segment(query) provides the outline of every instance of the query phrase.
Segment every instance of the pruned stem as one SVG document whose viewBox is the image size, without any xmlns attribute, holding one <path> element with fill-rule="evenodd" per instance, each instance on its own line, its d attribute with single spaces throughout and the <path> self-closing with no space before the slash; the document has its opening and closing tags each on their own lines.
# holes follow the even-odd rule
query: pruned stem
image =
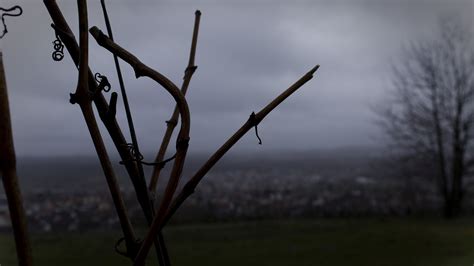
<svg viewBox="0 0 474 266">
<path fill-rule="evenodd" d="M 252 115 L 243 126 L 233 134 L 208 160 L 194 175 L 186 184 L 180 194 L 175 199 L 165 216 L 157 216 L 145 238 L 135 260 L 134 265 L 142 265 L 152 244 L 153 236 L 157 234 L 176 211 L 188 197 L 192 194 L 199 183 L 207 173 L 224 155 L 239 140 L 253 127 L 257 125 L 275 108 L 282 102 L 313 77 L 313 75 L 319 67 L 319 65 L 317 65 L 292 85 L 256 114 Z"/>
<path fill-rule="evenodd" d="M 191 46 L 189 60 L 187 68 L 185 69 L 183 81 L 181 88 L 182 95 L 186 95 L 187 90 L 193 74 L 197 68 L 195 65 L 195 57 L 199 28 L 201 13 L 198 9 L 195 13 L 195 18 L 192 41 Z M 171 117 L 167 122 L 167 128 L 162 140 L 159 151 L 155 159 L 155 162 L 162 162 L 166 153 L 171 137 L 173 133 L 174 129 L 178 123 L 179 113 L 178 105 L 176 105 L 173 112 Z M 152 174 L 149 186 L 149 190 L 152 195 L 155 193 L 161 170 L 164 165 L 155 165 Z"/>
<path fill-rule="evenodd" d="M 8 97 L 6 81 L 4 69 L 2 52 L 0 50 L 0 171 L 7 200 L 11 219 L 16 247 L 18 262 L 20 266 L 32 266 L 32 257 L 31 248 L 27 225 L 27 221 L 17 175 L 16 166 L 16 159 L 15 155 L 12 131 Z"/>
</svg>

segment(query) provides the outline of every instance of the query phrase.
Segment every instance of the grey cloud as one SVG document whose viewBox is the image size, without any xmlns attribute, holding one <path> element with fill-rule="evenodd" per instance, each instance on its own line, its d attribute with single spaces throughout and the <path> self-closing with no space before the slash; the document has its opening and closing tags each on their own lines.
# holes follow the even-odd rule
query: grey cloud
<svg viewBox="0 0 474 266">
<path fill-rule="evenodd" d="M 157 1 L 153 0 L 123 1 L 107 1 L 116 41 L 150 66 L 157 69 L 179 85 L 187 62 L 195 9 L 203 11 L 196 61 L 198 69 L 191 83 L 188 99 L 192 114 L 191 151 L 209 151 L 215 149 L 247 119 L 250 113 L 262 107 L 316 64 L 322 65 L 314 79 L 286 101 L 259 126 L 265 146 L 256 146 L 255 135 L 249 134 L 238 144 L 237 150 L 258 150 L 276 148 L 306 149 L 311 148 L 327 148 L 348 145 L 375 145 L 373 139 L 378 134 L 369 105 L 383 99 L 389 87 L 389 65 L 397 56 L 403 44 L 411 40 L 430 37 L 435 33 L 437 19 L 440 15 L 454 13 L 472 24 L 473 6 L 472 1 L 408 1 L 404 0 L 362 1 Z M 89 154 L 94 151 L 78 107 L 68 104 L 69 93 L 75 89 L 78 74 L 67 54 L 61 63 L 51 61 L 52 43 L 54 34 L 49 25 L 51 21 L 41 1 L 19 1 L 25 14 L 18 18 L 8 18 L 9 33 L 2 42 L 13 116 L 17 150 L 20 155 L 41 155 L 45 150 L 50 154 Z M 145 78 L 135 79 L 133 70 L 123 62 L 122 67 L 135 121 L 144 151 L 150 153 L 157 149 L 164 129 L 164 121 L 168 119 L 174 106 L 171 97 L 155 83 Z M 91 37 L 91 68 L 108 76 L 114 89 L 118 91 L 118 84 L 110 53 L 97 45 Z M 76 1 L 58 1 L 73 31 L 77 33 Z M 99 1 L 89 1 L 90 24 L 105 30 Z M 121 110 L 117 117 L 127 135 L 125 116 Z M 1 5 L 12 5 L 18 2 L 9 0 Z"/>
</svg>

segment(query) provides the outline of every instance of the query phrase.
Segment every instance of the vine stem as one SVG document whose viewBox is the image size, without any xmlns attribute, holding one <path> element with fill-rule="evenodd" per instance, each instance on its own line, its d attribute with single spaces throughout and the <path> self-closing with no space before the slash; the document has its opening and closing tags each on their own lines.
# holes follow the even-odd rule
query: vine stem
<svg viewBox="0 0 474 266">
<path fill-rule="evenodd" d="M 139 147 L 135 129 L 131 112 L 126 91 L 124 82 L 118 58 L 116 55 L 113 55 L 116 70 L 123 101 L 130 134 L 135 155 L 135 161 L 137 166 L 138 172 L 138 177 L 142 186 L 146 186 L 146 182 L 142 162 L 142 156 Z M 162 233 L 160 232 L 155 240 L 155 247 L 159 264 L 163 266 L 167 266 L 170 265 L 169 257 L 164 239 Z M 113 33 L 105 2 L 105 0 L 101 0 L 101 4 L 107 31 L 109 37 L 113 42 Z M 155 214 L 152 200 L 149 193 L 145 196 L 150 202 L 150 211 L 145 213 L 147 217 L 148 226 L 150 225 Z"/>
<path fill-rule="evenodd" d="M 33 261 L 25 211 L 23 206 L 23 202 L 16 169 L 16 159 L 14 147 L 10 113 L 6 80 L 3 62 L 3 55 L 0 49 L 0 172 L 8 204 L 15 242 L 18 261 L 20 266 L 31 266 Z"/>
<path fill-rule="evenodd" d="M 80 51 L 78 72 L 78 81 L 76 91 L 71 97 L 72 102 L 77 102 L 79 105 L 84 117 L 103 170 L 121 226 L 123 231 L 127 246 L 127 251 L 130 252 L 134 249 L 136 238 L 134 231 L 126 210 L 125 204 L 121 195 L 119 185 L 107 152 L 96 121 L 92 107 L 92 100 L 89 88 L 88 45 L 88 30 L 87 5 L 86 0 L 78 0 L 79 24 L 79 32 L 80 40 L 79 45 Z"/>
<path fill-rule="evenodd" d="M 192 76 L 197 68 L 195 65 L 195 58 L 197 42 L 201 13 L 198 9 L 195 13 L 195 19 L 192 39 L 189 59 L 188 66 L 186 67 L 182 85 L 181 88 L 181 92 L 185 95 L 188 89 L 189 84 L 191 80 Z M 155 159 L 155 162 L 161 162 L 163 161 L 174 130 L 178 122 L 179 114 L 179 109 L 178 105 L 176 105 L 172 114 L 171 118 L 167 121 L 167 128 L 162 140 L 159 151 Z M 153 169 L 152 175 L 150 180 L 149 189 L 150 192 L 153 196 L 156 192 L 157 186 L 158 181 L 163 165 L 156 165 Z"/>
</svg>

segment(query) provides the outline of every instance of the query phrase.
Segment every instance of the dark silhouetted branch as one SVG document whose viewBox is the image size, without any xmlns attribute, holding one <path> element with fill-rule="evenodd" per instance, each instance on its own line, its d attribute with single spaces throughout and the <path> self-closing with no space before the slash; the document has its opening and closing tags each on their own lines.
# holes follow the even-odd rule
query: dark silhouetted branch
<svg viewBox="0 0 474 266">
<path fill-rule="evenodd" d="M 6 80 L 3 63 L 3 56 L 0 50 L 0 173 L 2 177 L 3 184 L 8 204 L 13 231 L 16 247 L 18 262 L 20 266 L 32 266 L 32 257 L 30 241 L 28 234 L 27 222 L 17 175 L 16 164 L 16 160 L 12 133 L 11 122 L 7 89 Z"/>
<path fill-rule="evenodd" d="M 198 9 L 195 13 L 195 18 L 192 41 L 191 46 L 189 60 L 187 68 L 186 67 L 183 82 L 181 88 L 181 92 L 185 95 L 187 91 L 189 84 L 193 74 L 197 68 L 195 65 L 195 57 L 199 28 L 201 13 Z M 164 161 L 164 157 L 165 155 L 174 130 L 178 122 L 179 114 L 179 110 L 176 104 L 173 113 L 171 117 L 167 122 L 167 128 L 162 140 L 162 142 L 158 153 L 155 159 L 155 162 L 160 162 Z M 159 164 L 154 167 L 151 178 L 149 186 L 150 193 L 153 195 L 155 193 L 161 170 L 164 166 L 164 164 Z"/>
<path fill-rule="evenodd" d="M 109 158 L 99 130 L 92 108 L 92 96 L 89 89 L 88 46 L 88 30 L 87 7 L 86 0 L 78 0 L 79 20 L 80 48 L 78 82 L 76 91 L 72 96 L 71 102 L 77 102 L 81 109 L 102 167 L 119 219 L 127 246 L 127 251 L 135 250 L 136 241 L 136 237 L 129 219 L 116 177 Z"/>
<path fill-rule="evenodd" d="M 140 162 L 141 161 L 139 148 L 132 117 L 130 109 L 123 79 L 117 55 L 113 55 L 114 61 L 119 82 L 119 84 L 125 109 L 127 120 L 132 141 L 136 153 L 135 158 L 141 179 L 144 179 L 144 175 L 143 168 Z M 110 22 L 106 8 L 104 0 L 101 0 L 101 4 L 103 12 L 108 34 L 109 38 L 113 41 L 113 34 Z"/>
<path fill-rule="evenodd" d="M 207 173 L 237 141 L 253 127 L 258 124 L 275 108 L 287 98 L 312 78 L 314 73 L 319 69 L 319 65 L 317 65 L 281 94 L 256 114 L 250 116 L 246 123 L 229 138 L 206 162 L 191 178 L 185 185 L 180 193 L 173 202 L 168 213 L 166 214 L 165 218 L 160 227 L 163 227 L 166 223 L 186 199 L 192 194 L 199 183 Z"/>
<path fill-rule="evenodd" d="M 100 91 L 93 99 L 95 105 L 98 111 L 99 115 L 110 135 L 123 162 L 133 184 L 137 198 L 146 217 L 150 222 L 153 216 L 152 213 L 152 207 L 145 180 L 140 178 L 139 171 L 132 155 L 127 147 L 127 143 L 121 130 L 116 120 L 115 116 L 110 116 L 116 112 L 110 112 L 108 103 Z M 59 35 L 76 66 L 79 64 L 79 47 L 71 30 L 63 16 L 55 0 L 44 0 L 44 3 L 54 23 L 55 29 L 59 29 Z M 92 91 L 97 91 L 97 84 L 91 71 L 89 69 L 89 89 Z"/>
</svg>

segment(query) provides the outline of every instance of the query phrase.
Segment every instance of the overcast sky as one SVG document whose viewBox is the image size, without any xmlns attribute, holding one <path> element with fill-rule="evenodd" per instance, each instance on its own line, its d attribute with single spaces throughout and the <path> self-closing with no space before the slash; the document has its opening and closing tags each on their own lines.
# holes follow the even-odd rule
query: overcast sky
<svg viewBox="0 0 474 266">
<path fill-rule="evenodd" d="M 373 122 L 374 116 L 369 106 L 384 99 L 390 86 L 390 63 L 397 58 L 405 42 L 433 37 L 439 16 L 454 15 L 473 25 L 474 4 L 471 0 L 418 1 L 361 1 L 165 1 L 151 0 L 129 1 L 108 0 L 108 8 L 116 42 L 133 53 L 145 63 L 166 75 L 179 86 L 187 63 L 195 10 L 200 9 L 202 13 L 196 60 L 198 68 L 191 82 L 187 97 L 191 112 L 191 152 L 215 150 L 246 120 L 251 112 L 259 110 L 316 64 L 322 65 L 315 77 L 268 116 L 258 127 L 264 146 L 259 146 L 253 132 L 246 135 L 238 145 L 238 149 L 249 151 L 279 149 L 323 149 L 346 146 L 378 146 L 379 131 Z M 93 154 L 93 147 L 78 105 L 69 104 L 69 93 L 74 91 L 77 83 L 77 71 L 67 53 L 63 62 L 54 62 L 51 57 L 54 34 L 50 26 L 51 20 L 41 1 L 2 1 L 1 7 L 8 7 L 20 3 L 25 13 L 20 17 L 5 17 L 9 32 L 1 42 L 8 83 L 16 149 L 18 156 Z M 135 79 L 132 69 L 122 61 L 122 68 L 142 151 L 149 153 L 158 149 L 165 126 L 174 105 L 171 97 L 158 85 L 146 78 Z M 114 91 L 119 91 L 111 54 L 97 45 L 91 37 L 90 66 L 92 70 L 109 76 Z M 78 25 L 76 1 L 58 1 L 72 29 L 77 33 Z M 89 24 L 97 26 L 105 31 L 99 0 L 89 1 Z M 118 118 L 127 136 L 125 117 L 120 100 Z"/>
</svg>

